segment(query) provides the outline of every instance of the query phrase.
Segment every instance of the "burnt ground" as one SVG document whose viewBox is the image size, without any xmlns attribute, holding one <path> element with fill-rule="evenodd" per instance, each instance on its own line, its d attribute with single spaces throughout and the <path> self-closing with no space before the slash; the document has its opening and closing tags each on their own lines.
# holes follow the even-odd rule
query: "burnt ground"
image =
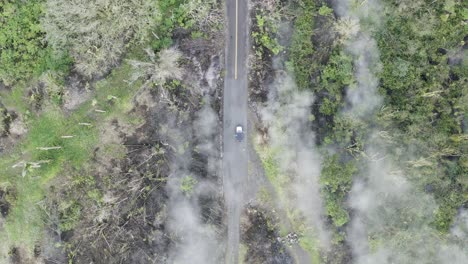
<svg viewBox="0 0 468 264">
<path fill-rule="evenodd" d="M 44 209 L 46 227 L 43 238 L 34 249 L 34 259 L 26 258 L 30 254 L 21 248 L 11 248 L 10 260 L 15 263 L 95 263 L 168 263 L 169 254 L 183 238 L 170 230 L 168 180 L 174 167 L 173 161 L 180 153 L 180 139 L 175 137 L 167 128 L 171 126 L 183 132 L 190 158 L 188 168 L 195 180 L 212 183 L 213 190 L 193 196 L 200 208 L 200 222 L 214 227 L 216 234 L 223 235 L 225 217 L 220 176 L 209 169 L 210 157 L 194 148 L 207 142 L 213 145 L 214 154 L 219 156 L 221 141 L 221 126 L 216 126 L 211 138 L 200 139 L 195 136 L 194 125 L 195 115 L 205 104 L 209 104 L 220 121 L 222 92 L 221 70 L 224 64 L 222 54 L 224 36 L 222 32 L 215 32 L 210 39 L 203 38 L 193 39 L 190 32 L 182 29 L 174 31 L 175 45 L 183 54 L 182 64 L 184 75 L 180 84 L 172 85 L 169 93 L 169 99 L 162 102 L 158 89 L 143 89 L 135 96 L 129 116 L 143 121 L 139 125 L 133 126 L 118 118 L 108 121 L 100 127 L 100 144 L 96 146 L 92 160 L 80 168 L 64 168 L 67 173 L 53 180 L 44 201 L 39 206 Z M 87 80 L 72 71 L 66 78 L 61 103 L 63 113 L 69 113 L 91 98 L 96 80 Z M 15 112 L 0 105 L 0 152 L 10 149 L 20 139 L 22 130 L 11 127 L 21 128 L 21 122 Z M 39 82 L 25 91 L 25 95 L 33 99 L 28 106 L 31 114 L 40 114 L 48 100 L 44 85 Z M 8 192 L 0 189 L 0 225 L 9 211 Z M 121 151 L 123 146 L 124 156 L 109 155 L 103 140 Z"/>
<path fill-rule="evenodd" d="M 100 216 L 88 209 L 93 217 L 84 219 L 69 237 L 65 237 L 63 241 L 73 245 L 74 260 L 78 263 L 148 263 L 150 260 L 155 263 L 167 263 L 171 249 L 178 243 L 178 235 L 169 230 L 167 179 L 172 169 L 171 161 L 177 154 L 178 148 L 177 143 L 165 128 L 175 122 L 180 129 L 190 129 L 195 118 L 194 113 L 200 108 L 201 97 L 190 93 L 182 88 L 173 90 L 171 94 L 174 104 L 158 102 L 160 96 L 155 88 L 145 95 L 144 105 L 136 102 L 133 114 L 143 117 L 146 122 L 129 135 L 117 121 L 113 122 L 115 128 L 127 149 L 127 156 L 122 160 L 101 161 L 96 150 L 95 164 L 102 167 L 93 169 L 98 172 L 95 177 L 98 187 L 104 195 L 109 194 L 115 202 L 106 209 L 102 209 L 92 203 L 86 208 L 96 208 L 105 214 L 104 218 L 97 221 L 95 218 Z M 202 221 L 222 228 L 222 196 L 201 196 L 199 200 L 202 212 Z M 207 179 L 216 180 L 218 176 L 209 174 L 207 167 L 207 157 L 199 153 L 192 153 L 190 170 L 198 180 Z M 197 143 L 195 138 L 188 138 L 188 149 L 193 149 Z M 204 73 L 210 65 L 203 61 L 197 69 Z M 206 50 L 201 50 L 196 56 L 206 55 Z M 210 95 L 217 98 L 216 92 Z M 90 226 L 96 229 L 89 232 Z M 197 75 L 198 71 L 191 74 Z"/>
<path fill-rule="evenodd" d="M 246 215 L 242 224 L 243 230 L 243 242 L 248 248 L 244 261 L 248 263 L 290 264 L 295 263 L 293 259 L 288 252 L 284 243 L 280 241 L 278 231 L 273 227 L 276 225 L 271 223 L 272 220 L 265 214 L 264 209 L 257 207 L 249 206 L 246 210 Z"/>
</svg>

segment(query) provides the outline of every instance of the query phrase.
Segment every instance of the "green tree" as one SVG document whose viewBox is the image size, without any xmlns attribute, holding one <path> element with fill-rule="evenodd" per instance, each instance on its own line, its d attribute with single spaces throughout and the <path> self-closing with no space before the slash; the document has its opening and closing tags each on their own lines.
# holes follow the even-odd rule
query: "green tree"
<svg viewBox="0 0 468 264">
<path fill-rule="evenodd" d="M 320 178 L 320 182 L 322 185 L 322 193 L 325 198 L 325 205 L 328 216 L 330 217 L 336 227 L 341 227 L 349 221 L 349 216 L 344 206 L 345 198 L 351 187 L 352 180 L 352 176 L 357 170 L 353 162 L 345 163 L 340 162 L 337 155 L 333 155 L 326 158 L 323 165 Z"/>
<path fill-rule="evenodd" d="M 0 2 L 0 80 L 7 85 L 11 85 L 17 81 L 27 80 L 33 76 L 37 76 L 44 71 L 50 69 L 62 70 L 67 71 L 70 61 L 65 52 L 60 56 L 55 55 L 44 39 L 45 35 L 40 23 L 40 18 L 42 15 L 42 7 L 43 1 L 39 0 L 24 1 L 6 0 Z"/>
</svg>

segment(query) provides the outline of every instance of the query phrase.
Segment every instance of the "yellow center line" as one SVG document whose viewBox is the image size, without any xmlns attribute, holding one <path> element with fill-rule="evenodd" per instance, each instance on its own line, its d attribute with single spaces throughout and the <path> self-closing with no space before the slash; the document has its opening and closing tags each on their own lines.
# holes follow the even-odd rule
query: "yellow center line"
<svg viewBox="0 0 468 264">
<path fill-rule="evenodd" d="M 236 0 L 236 6 L 235 10 L 236 12 L 236 16 L 235 21 L 236 19 L 235 28 L 235 58 L 234 75 L 235 79 L 237 79 L 237 75 L 238 53 L 238 0 Z"/>
</svg>

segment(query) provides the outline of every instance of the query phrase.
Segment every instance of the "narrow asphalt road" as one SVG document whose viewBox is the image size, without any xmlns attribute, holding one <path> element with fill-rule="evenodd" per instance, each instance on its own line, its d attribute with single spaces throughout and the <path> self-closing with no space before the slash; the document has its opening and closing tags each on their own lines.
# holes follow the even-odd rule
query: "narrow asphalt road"
<svg viewBox="0 0 468 264">
<path fill-rule="evenodd" d="M 244 203 L 243 187 L 247 179 L 248 156 L 247 147 L 248 140 L 247 115 L 247 98 L 248 96 L 247 85 L 248 70 L 247 65 L 247 58 L 249 49 L 248 4 L 248 0 L 226 0 L 227 34 L 225 57 L 226 69 L 224 84 L 223 113 L 223 184 L 227 215 L 228 229 L 226 255 L 226 263 L 235 264 L 239 263 L 240 217 Z M 242 125 L 246 136 L 242 142 L 237 142 L 234 135 L 236 125 Z"/>
</svg>

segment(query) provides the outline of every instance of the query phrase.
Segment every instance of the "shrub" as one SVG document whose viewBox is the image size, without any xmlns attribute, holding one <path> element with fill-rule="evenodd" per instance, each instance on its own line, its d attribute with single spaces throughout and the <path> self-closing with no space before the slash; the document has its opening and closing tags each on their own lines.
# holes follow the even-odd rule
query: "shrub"
<svg viewBox="0 0 468 264">
<path fill-rule="evenodd" d="M 70 60 L 65 52 L 60 56 L 54 55 L 51 49 L 44 40 L 44 32 L 40 24 L 40 17 L 42 14 L 42 1 L 38 0 L 24 1 L 18 1 L 9 0 L 0 2 L 0 81 L 4 82 L 6 85 L 10 85 L 18 81 L 25 80 L 44 71 L 50 69 L 67 71 Z"/>
<path fill-rule="evenodd" d="M 314 1 L 308 0 L 303 2 L 304 5 L 294 22 L 294 31 L 292 36 L 290 52 L 290 65 L 293 69 L 298 87 L 301 89 L 311 89 L 310 79 L 314 69 L 311 65 L 315 65 L 312 57 L 315 51 L 311 38 L 313 34 L 314 26 L 314 18 L 315 8 Z"/>
<path fill-rule="evenodd" d="M 275 37 L 278 31 L 276 23 L 279 23 L 273 18 L 269 17 L 266 11 L 261 10 L 255 17 L 256 22 L 256 26 L 252 33 L 252 37 L 257 48 L 256 54 L 261 56 L 268 51 L 275 55 L 279 55 L 279 52 L 283 50 L 283 47 L 280 45 Z"/>
<path fill-rule="evenodd" d="M 185 195 L 190 195 L 193 191 L 193 189 L 198 182 L 196 179 L 191 176 L 185 176 L 182 180 L 181 182 L 180 189 Z"/>
<path fill-rule="evenodd" d="M 320 182 L 322 185 L 322 192 L 325 198 L 326 208 L 327 213 L 330 217 L 336 227 L 341 227 L 349 221 L 349 216 L 347 211 L 345 210 L 344 205 L 346 195 L 351 188 L 352 176 L 356 171 L 356 166 L 352 163 L 342 164 L 338 159 L 338 155 L 328 157 L 325 161 L 321 173 Z"/>
</svg>

